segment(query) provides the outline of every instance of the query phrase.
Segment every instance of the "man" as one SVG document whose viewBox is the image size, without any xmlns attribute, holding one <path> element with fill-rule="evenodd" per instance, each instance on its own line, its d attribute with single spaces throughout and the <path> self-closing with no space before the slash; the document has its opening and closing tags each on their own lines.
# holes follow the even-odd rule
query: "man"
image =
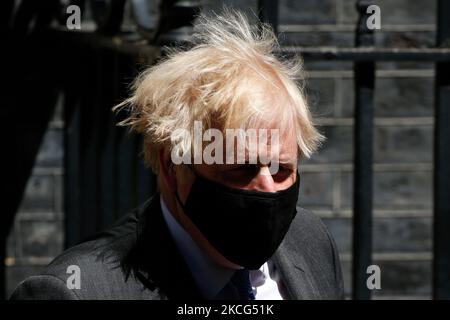
<svg viewBox="0 0 450 320">
<path fill-rule="evenodd" d="M 158 177 L 158 193 L 107 231 L 68 250 L 58 257 L 39 275 L 28 278 L 20 284 L 12 295 L 13 299 L 278 299 L 339 299 L 343 297 L 343 285 L 338 253 L 330 235 L 320 220 L 311 213 L 297 206 L 300 179 L 297 166 L 302 157 L 309 157 L 316 149 L 322 137 L 315 129 L 303 95 L 294 80 L 301 70 L 295 61 L 281 61 L 272 54 L 277 42 L 273 33 L 266 25 L 251 26 L 245 17 L 239 13 L 228 11 L 212 18 L 200 17 L 196 23 L 194 45 L 188 51 L 175 51 L 136 79 L 132 96 L 117 107 L 129 106 L 130 116 L 120 125 L 129 125 L 134 131 L 144 135 L 144 158 Z M 78 269 L 79 283 L 73 283 L 67 267 Z"/>
</svg>

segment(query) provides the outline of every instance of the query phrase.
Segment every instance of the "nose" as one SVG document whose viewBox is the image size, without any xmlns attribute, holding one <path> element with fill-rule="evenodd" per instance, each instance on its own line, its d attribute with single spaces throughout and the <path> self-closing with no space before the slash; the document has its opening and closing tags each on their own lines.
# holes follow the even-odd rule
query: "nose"
<svg viewBox="0 0 450 320">
<path fill-rule="evenodd" d="M 259 170 L 257 175 L 253 178 L 251 189 L 263 192 L 276 192 L 276 189 L 275 182 L 272 176 L 268 167 L 266 166 L 261 166 Z"/>
</svg>

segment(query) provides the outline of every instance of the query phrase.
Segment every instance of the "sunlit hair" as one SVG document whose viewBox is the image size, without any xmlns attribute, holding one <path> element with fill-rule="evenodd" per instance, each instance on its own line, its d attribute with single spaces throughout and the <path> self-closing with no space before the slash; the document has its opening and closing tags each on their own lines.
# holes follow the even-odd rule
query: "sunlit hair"
<svg viewBox="0 0 450 320">
<path fill-rule="evenodd" d="M 309 157 L 316 149 L 323 138 L 314 127 L 304 94 L 297 83 L 302 74 L 302 64 L 299 58 L 282 60 L 274 55 L 274 51 L 279 47 L 275 34 L 269 25 L 260 23 L 250 24 L 246 16 L 234 10 L 225 9 L 222 13 L 211 17 L 201 16 L 197 19 L 194 28 L 193 44 L 189 50 L 173 49 L 163 60 L 144 71 L 134 82 L 132 95 L 114 109 L 129 108 L 129 117 L 119 123 L 144 136 L 144 154 L 146 163 L 157 173 L 158 169 L 158 150 L 161 148 L 181 154 L 193 147 L 190 137 L 173 137 L 172 133 L 181 128 L 192 132 L 194 121 L 202 121 L 204 129 L 215 128 L 220 130 L 239 128 L 276 128 L 280 130 L 280 138 L 285 134 L 296 134 L 299 156 Z"/>
</svg>

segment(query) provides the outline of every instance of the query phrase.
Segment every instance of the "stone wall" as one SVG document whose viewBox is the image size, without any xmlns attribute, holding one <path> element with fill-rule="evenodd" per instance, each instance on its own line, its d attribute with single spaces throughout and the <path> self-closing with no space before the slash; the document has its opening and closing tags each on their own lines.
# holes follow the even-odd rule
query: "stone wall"
<svg viewBox="0 0 450 320">
<path fill-rule="evenodd" d="M 62 107 L 59 102 L 52 120 L 49 124 L 38 154 L 32 174 L 28 181 L 21 205 L 15 219 L 14 225 L 8 240 L 6 265 L 7 289 L 7 297 L 11 294 L 17 284 L 25 278 L 38 272 L 63 250 L 64 230 L 63 223 L 64 219 L 63 204 L 63 127 Z"/>
</svg>

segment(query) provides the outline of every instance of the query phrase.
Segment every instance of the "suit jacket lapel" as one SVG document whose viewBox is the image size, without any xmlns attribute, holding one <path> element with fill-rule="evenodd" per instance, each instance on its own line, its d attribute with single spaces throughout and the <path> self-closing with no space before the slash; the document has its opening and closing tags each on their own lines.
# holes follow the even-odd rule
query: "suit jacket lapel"
<svg viewBox="0 0 450 320">
<path fill-rule="evenodd" d="M 151 289 L 155 287 L 159 288 L 163 296 L 168 299 L 186 299 L 190 300 L 201 299 L 201 295 L 187 266 L 171 236 L 161 211 L 159 194 L 155 194 L 140 216 L 138 224 L 138 234 L 135 253 L 137 257 L 135 268 L 138 278 L 144 278 L 143 284 Z"/>
</svg>

